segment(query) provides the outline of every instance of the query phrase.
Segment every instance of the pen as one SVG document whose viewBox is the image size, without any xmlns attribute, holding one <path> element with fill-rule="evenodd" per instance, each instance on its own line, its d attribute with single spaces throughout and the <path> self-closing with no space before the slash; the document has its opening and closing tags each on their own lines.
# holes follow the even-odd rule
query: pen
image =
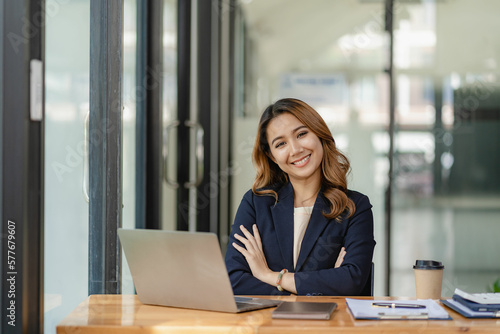
<svg viewBox="0 0 500 334">
<path fill-rule="evenodd" d="M 406 308 L 419 309 L 427 307 L 425 305 L 413 304 L 393 303 L 377 302 L 371 303 L 373 304 L 371 305 L 375 307 L 394 308 Z"/>
</svg>

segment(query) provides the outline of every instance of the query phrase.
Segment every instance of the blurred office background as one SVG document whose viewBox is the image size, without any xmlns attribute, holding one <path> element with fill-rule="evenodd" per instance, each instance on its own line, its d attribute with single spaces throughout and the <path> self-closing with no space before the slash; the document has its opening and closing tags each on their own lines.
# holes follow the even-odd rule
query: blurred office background
<svg viewBox="0 0 500 334">
<path fill-rule="evenodd" d="M 243 194 L 252 186 L 254 174 L 250 156 L 259 116 L 267 105 L 282 97 L 299 97 L 317 109 L 327 122 L 340 149 L 351 159 L 350 187 L 370 196 L 375 218 L 375 295 L 415 296 L 412 266 L 416 259 L 433 259 L 445 263 L 443 296 L 451 296 L 456 286 L 470 292 L 486 291 L 500 275 L 500 172 L 500 41 L 499 0 L 429 0 L 395 1 L 393 9 L 393 61 L 390 57 L 390 34 L 386 29 L 387 11 L 383 0 L 196 0 L 188 1 L 163 0 L 161 6 L 161 67 L 145 69 L 161 83 L 162 157 L 169 159 L 162 162 L 160 221 L 155 226 L 164 229 L 208 230 L 218 234 L 224 252 L 232 218 Z M 45 39 L 45 258 L 44 262 L 45 333 L 54 333 L 56 324 L 88 296 L 89 230 L 87 123 L 89 108 L 89 63 L 90 0 L 46 1 Z M 138 142 L 142 88 L 149 89 L 152 84 L 140 82 L 141 53 L 145 37 L 143 11 L 146 1 L 125 0 L 123 15 L 123 227 L 148 227 L 142 212 L 148 208 L 137 178 L 144 174 L 137 163 L 144 154 Z M 183 192 L 172 186 L 181 168 L 188 171 L 195 184 Z M 205 128 L 203 133 L 195 129 L 180 137 L 180 126 L 175 123 L 181 116 Z M 132 281 L 123 256 L 122 293 L 134 293 Z M 179 101 L 179 90 L 185 79 L 190 92 L 188 103 Z M 178 151 L 190 151 L 197 157 L 181 162 Z M 394 85 L 394 117 L 391 122 L 391 74 Z M 188 78 L 179 68 L 180 61 L 189 63 Z M 187 23 L 191 28 L 187 37 L 178 29 Z M 196 180 L 201 170 L 203 179 Z"/>
</svg>

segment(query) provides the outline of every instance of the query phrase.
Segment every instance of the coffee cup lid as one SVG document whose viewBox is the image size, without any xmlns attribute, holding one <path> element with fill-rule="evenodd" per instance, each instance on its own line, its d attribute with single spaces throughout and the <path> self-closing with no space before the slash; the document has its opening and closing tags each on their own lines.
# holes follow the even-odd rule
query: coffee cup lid
<svg viewBox="0 0 500 334">
<path fill-rule="evenodd" d="M 420 269 L 429 270 L 442 269 L 445 267 L 444 266 L 441 262 L 430 260 L 416 260 L 416 262 L 414 266 L 413 265 L 413 269 Z"/>
</svg>

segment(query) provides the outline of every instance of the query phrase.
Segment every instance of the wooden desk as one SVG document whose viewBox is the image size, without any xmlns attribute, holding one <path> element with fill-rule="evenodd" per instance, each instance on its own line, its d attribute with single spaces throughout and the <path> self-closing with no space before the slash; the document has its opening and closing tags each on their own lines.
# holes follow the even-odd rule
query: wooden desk
<svg viewBox="0 0 500 334">
<path fill-rule="evenodd" d="M 92 295 L 83 302 L 57 326 L 57 334 L 74 333 L 82 334 L 91 333 L 105 334 L 110 333 L 189 333 L 193 332 L 206 333 L 232 333 L 236 334 L 257 333 L 313 333 L 324 332 L 357 333 L 453 333 L 461 332 L 474 333 L 500 333 L 500 319 L 467 319 L 445 307 L 454 320 L 386 320 L 382 321 L 372 320 L 355 320 L 347 309 L 344 298 L 328 297 L 301 297 L 287 296 L 278 298 L 285 301 L 301 301 L 336 302 L 338 306 L 330 320 L 280 320 L 271 318 L 271 313 L 274 308 L 237 314 L 233 314 L 145 305 L 140 302 L 135 295 Z M 376 297 L 376 299 L 398 299 L 396 298 L 382 298 Z"/>
</svg>

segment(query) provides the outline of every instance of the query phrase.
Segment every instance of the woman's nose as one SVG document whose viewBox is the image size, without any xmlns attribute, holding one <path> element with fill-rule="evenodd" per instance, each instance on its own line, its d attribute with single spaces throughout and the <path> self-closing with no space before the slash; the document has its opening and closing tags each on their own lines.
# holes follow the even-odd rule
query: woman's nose
<svg viewBox="0 0 500 334">
<path fill-rule="evenodd" d="M 291 154 L 294 155 L 303 151 L 303 148 L 298 141 L 292 141 L 290 145 L 291 147 Z"/>
</svg>

